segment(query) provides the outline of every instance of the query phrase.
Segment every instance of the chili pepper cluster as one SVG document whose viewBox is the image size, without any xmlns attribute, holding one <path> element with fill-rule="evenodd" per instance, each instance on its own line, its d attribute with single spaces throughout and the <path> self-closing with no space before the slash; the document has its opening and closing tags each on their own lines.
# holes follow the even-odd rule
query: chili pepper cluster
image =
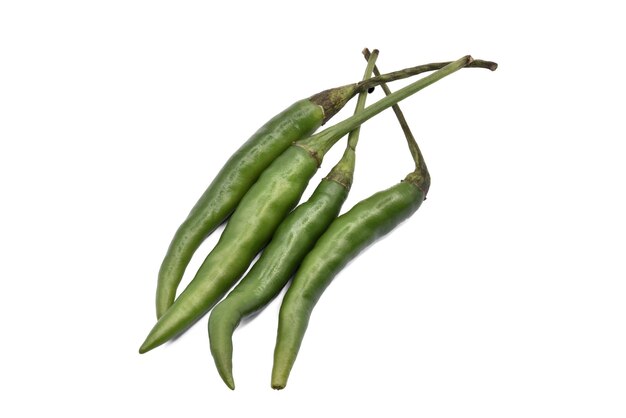
<svg viewBox="0 0 626 418">
<path fill-rule="evenodd" d="M 293 104 L 266 123 L 232 155 L 193 208 L 174 236 L 160 268 L 156 296 L 157 321 L 138 351 L 144 354 L 182 333 L 212 309 L 208 323 L 210 349 L 219 373 L 228 388 L 235 389 L 232 371 L 233 333 L 242 319 L 264 308 L 293 277 L 281 305 L 271 381 L 272 389 L 284 388 L 300 347 L 314 306 L 337 273 L 366 247 L 415 213 L 425 199 L 430 185 L 430 176 L 422 155 L 397 103 L 435 82 L 465 67 L 496 69 L 497 63 L 464 57 L 456 61 L 423 65 L 381 75 L 375 65 L 379 52 L 365 49 L 364 54 L 368 62 L 362 82 L 326 90 Z M 389 107 L 393 108 L 404 131 L 415 166 L 402 182 L 362 200 L 342 215 L 338 216 L 352 184 L 360 125 Z M 202 242 L 223 222 L 229 219 L 217 244 L 209 254 L 186 289 L 176 299 L 176 292 L 189 261 Z M 343 156 L 316 188 L 309 200 L 296 207 L 310 180 L 316 172 L 328 150 L 347 133 L 349 138 Z M 357 94 L 356 110 L 352 117 L 314 134 Z M 431 71 L 432 73 L 392 94 L 385 83 Z M 387 97 L 365 108 L 367 91 L 380 85 Z M 249 272 L 225 298 L 221 300 L 246 271 L 253 260 L 264 247 L 262 254 Z"/>
</svg>

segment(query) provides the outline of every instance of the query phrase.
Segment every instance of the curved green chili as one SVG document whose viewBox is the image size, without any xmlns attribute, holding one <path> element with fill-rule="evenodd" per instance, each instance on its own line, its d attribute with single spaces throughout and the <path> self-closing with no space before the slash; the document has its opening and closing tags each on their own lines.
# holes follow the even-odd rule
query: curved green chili
<svg viewBox="0 0 626 418">
<path fill-rule="evenodd" d="M 159 270 L 156 297 L 157 318 L 161 317 L 174 301 L 177 289 L 187 266 L 194 253 L 200 245 L 233 211 L 246 193 L 268 166 L 294 142 L 307 137 L 339 111 L 353 96 L 385 81 L 395 80 L 442 68 L 448 63 L 432 63 L 394 72 L 368 80 L 367 84 L 358 83 L 327 90 L 295 103 L 265 124 L 232 155 L 200 198 L 174 236 Z M 467 66 L 494 69 L 495 64 L 487 61 L 477 60 Z"/>
<path fill-rule="evenodd" d="M 242 319 L 265 307 L 283 288 L 302 260 L 328 226 L 337 216 L 348 194 L 352 181 L 355 163 L 355 148 L 358 141 L 359 126 L 349 133 L 347 147 L 341 159 L 321 182 L 307 202 L 303 203 L 291 212 L 279 226 L 268 245 L 250 271 L 225 298 L 211 312 L 208 325 L 211 352 L 220 375 L 227 386 L 233 390 L 235 386 L 232 371 L 232 334 Z M 363 79 L 370 78 L 377 55 L 376 49 L 369 59 Z M 359 95 L 355 113 L 360 112 L 365 106 L 366 92 Z"/>
<path fill-rule="evenodd" d="M 415 164 L 415 170 L 406 177 L 404 181 L 386 190 L 379 192 L 360 202 L 347 212 L 336 219 L 318 241 L 309 254 L 305 257 L 294 278 L 281 304 L 271 383 L 273 389 L 282 389 L 286 386 L 289 375 L 296 358 L 307 328 L 312 311 L 324 291 L 338 273 L 365 248 L 390 231 L 416 212 L 426 197 L 430 184 L 430 176 L 419 148 L 398 106 L 393 107 L 405 133 Z M 383 83 L 381 86 L 387 95 L 391 94 Z M 369 50 L 363 53 L 368 56 Z"/>
<path fill-rule="evenodd" d="M 362 250 L 383 235 L 390 231 L 416 211 L 426 195 L 419 188 L 408 182 L 403 182 L 360 202 L 347 212 L 336 219 L 318 241 L 313 249 L 307 254 L 283 300 L 280 311 L 278 329 L 272 374 L 272 386 L 275 390 L 284 388 L 303 339 L 313 308 L 330 282 L 341 269 Z"/>
<path fill-rule="evenodd" d="M 144 353 L 162 344 L 187 329 L 213 306 L 245 271 L 255 256 L 269 240 L 280 223 L 296 204 L 329 148 L 346 134 L 370 118 L 398 102 L 472 62 L 471 56 L 466 56 L 384 98 L 368 107 L 363 111 L 307 139 L 296 142 L 282 154 L 266 169 L 244 197 L 231 217 L 218 243 L 205 260 L 193 280 L 173 304 L 157 322 L 138 351 Z"/>
</svg>

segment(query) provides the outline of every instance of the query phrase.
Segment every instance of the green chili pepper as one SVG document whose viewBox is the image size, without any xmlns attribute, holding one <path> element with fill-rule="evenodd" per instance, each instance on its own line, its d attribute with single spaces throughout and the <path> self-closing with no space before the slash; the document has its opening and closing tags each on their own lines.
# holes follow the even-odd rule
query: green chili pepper
<svg viewBox="0 0 626 418">
<path fill-rule="evenodd" d="M 389 81 L 443 68 L 447 63 L 433 63 L 391 73 L 369 80 L 368 84 L 358 83 L 327 90 L 295 103 L 265 124 L 233 154 L 198 201 L 174 236 L 160 268 L 156 296 L 157 319 L 172 305 L 176 295 L 176 291 L 191 258 L 204 239 L 208 236 L 231 214 L 245 194 L 268 166 L 294 142 L 307 137 L 340 110 L 353 96 L 378 84 L 382 81 Z M 493 63 L 477 60 L 469 66 L 490 69 Z"/>
<path fill-rule="evenodd" d="M 358 142 L 359 127 L 349 133 L 348 144 L 342 158 L 321 182 L 307 202 L 300 205 L 290 213 L 280 225 L 259 259 L 250 271 L 232 291 L 212 310 L 208 325 L 211 351 L 220 376 L 229 388 L 234 389 L 234 381 L 232 373 L 232 334 L 242 319 L 263 308 L 280 292 L 305 256 L 328 226 L 337 216 L 348 194 L 352 181 L 355 163 L 355 148 Z M 375 49 L 368 62 L 363 79 L 370 79 L 378 52 Z M 355 113 L 362 111 L 365 106 L 366 92 L 359 95 Z"/>
<path fill-rule="evenodd" d="M 391 230 L 417 210 L 425 196 L 422 190 L 411 183 L 406 181 L 386 190 L 378 193 L 360 202 L 347 212 L 334 221 L 305 258 L 283 300 L 280 311 L 277 337 L 272 374 L 272 388 L 278 389 L 284 388 L 303 339 L 313 308 L 326 288 L 338 272 L 363 249 Z"/>
<path fill-rule="evenodd" d="M 365 248 L 390 231 L 417 211 L 427 194 L 430 184 L 430 176 L 418 147 L 398 106 L 393 107 L 405 132 L 416 167 L 402 182 L 384 191 L 375 194 L 357 204 L 347 212 L 336 219 L 319 239 L 309 254 L 305 257 L 294 278 L 291 286 L 288 290 L 281 305 L 271 382 L 273 389 L 281 389 L 285 387 L 291 370 L 304 337 L 313 308 L 334 277 L 355 257 Z M 386 94 L 390 94 L 389 90 L 382 84 Z"/>
<path fill-rule="evenodd" d="M 255 256 L 269 240 L 280 223 L 297 203 L 308 183 L 322 161 L 324 155 L 340 138 L 370 118 L 396 103 L 472 62 L 471 56 L 466 56 L 384 98 L 357 114 L 307 139 L 296 142 L 282 154 L 266 169 L 244 197 L 231 217 L 218 243 L 205 260 L 193 280 L 155 325 L 138 351 L 144 353 L 162 344 L 187 329 L 213 306 L 245 271 Z"/>
</svg>

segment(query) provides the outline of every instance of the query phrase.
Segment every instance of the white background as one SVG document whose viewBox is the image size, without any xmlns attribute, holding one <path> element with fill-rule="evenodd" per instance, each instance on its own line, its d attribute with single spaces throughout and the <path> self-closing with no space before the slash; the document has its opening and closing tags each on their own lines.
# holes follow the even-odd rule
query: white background
<svg viewBox="0 0 626 418">
<path fill-rule="evenodd" d="M 2 291 L 0 376 L 2 416 L 151 416 L 341 416 L 514 417 L 623 417 L 626 413 L 626 304 L 624 162 L 624 22 L 614 2 L 397 2 L 318 2 L 4 1 L 0 7 L 0 242 Z M 453 60 L 466 54 L 499 62 L 498 72 L 465 69 L 401 103 L 424 152 L 433 178 L 429 198 L 416 215 L 349 265 L 336 279 L 318 304 L 286 390 L 272 391 L 269 384 L 279 300 L 236 332 L 234 366 L 237 391 L 228 391 L 219 378 L 209 353 L 205 318 L 175 342 L 141 356 L 136 351 L 154 322 L 154 293 L 158 268 L 174 231 L 229 155 L 265 121 L 293 102 L 324 89 L 359 80 L 366 64 L 359 51 L 364 47 L 380 48 L 379 68 L 389 71 L 427 62 Z M 401 179 L 412 167 L 402 134 L 390 110 L 363 125 L 355 184 L 345 208 Z M 342 141 L 327 157 L 312 186 L 331 168 L 343 147 Z M 217 239 L 217 233 L 202 247 L 189 269 L 192 274 Z M 352 113 L 353 101 L 333 121 L 341 120 Z M 382 98 L 379 88 L 368 100 Z"/>
</svg>

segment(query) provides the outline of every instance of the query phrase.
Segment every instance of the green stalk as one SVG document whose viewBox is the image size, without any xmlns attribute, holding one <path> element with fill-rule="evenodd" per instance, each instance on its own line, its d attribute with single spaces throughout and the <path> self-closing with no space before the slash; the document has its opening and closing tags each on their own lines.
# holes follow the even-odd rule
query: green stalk
<svg viewBox="0 0 626 418">
<path fill-rule="evenodd" d="M 443 67 L 439 70 L 407 86 L 369 106 L 362 111 L 345 120 L 340 122 L 335 125 L 304 140 L 295 143 L 308 151 L 321 164 L 323 157 L 326 153 L 339 139 L 377 114 L 432 84 L 470 64 L 474 60 L 468 55 Z"/>
<path fill-rule="evenodd" d="M 440 62 L 416 66 L 386 74 L 380 75 L 371 79 L 326 90 L 311 96 L 309 100 L 323 108 L 325 113 L 323 124 L 325 123 L 344 107 L 347 102 L 358 93 L 369 90 L 378 85 L 384 82 L 389 82 L 406 78 L 426 72 L 439 70 L 452 63 L 450 62 Z M 480 60 L 473 60 L 465 66 L 471 68 L 483 68 L 495 71 L 498 66 L 495 62 Z"/>
<path fill-rule="evenodd" d="M 425 162 L 422 154 L 417 143 L 399 106 L 396 103 L 392 108 L 405 135 L 410 152 L 415 164 L 416 170 L 427 170 Z M 379 85 L 387 96 L 393 94 L 385 82 Z M 362 52 L 369 65 L 370 56 L 374 53 L 370 53 L 369 49 L 365 48 Z M 376 76 L 380 76 L 380 72 L 377 66 L 374 64 L 373 72 Z"/>
<path fill-rule="evenodd" d="M 347 144 L 341 159 L 331 170 L 325 179 L 332 180 L 341 184 L 347 189 L 350 189 L 353 181 L 356 158 L 355 150 L 359 139 L 360 129 L 360 124 L 349 133 Z M 378 50 L 374 50 L 372 54 L 368 57 L 368 63 L 362 80 L 370 79 L 378 54 Z M 368 91 L 362 91 L 358 97 L 356 108 L 354 114 L 358 114 L 364 110 Z"/>
<path fill-rule="evenodd" d="M 363 91 L 368 90 L 373 87 L 386 83 L 406 78 L 426 72 L 439 70 L 452 63 L 450 62 L 440 62 L 421 65 L 381 75 L 379 72 L 376 77 L 374 77 L 357 83 L 357 91 Z M 494 71 L 498 68 L 498 64 L 494 62 L 482 60 L 473 60 L 464 67 L 471 68 L 482 68 Z"/>
<path fill-rule="evenodd" d="M 376 49 L 370 54 L 368 49 L 367 51 L 368 53 L 367 59 L 367 66 L 363 77 L 364 81 L 370 80 L 371 75 L 374 70 L 379 51 Z M 349 133 L 348 140 L 348 147 L 354 151 L 358 143 L 360 132 L 360 125 L 359 125 Z M 355 110 L 355 114 L 360 113 L 365 107 L 368 90 L 362 90 L 358 97 L 356 106 Z"/>
</svg>

